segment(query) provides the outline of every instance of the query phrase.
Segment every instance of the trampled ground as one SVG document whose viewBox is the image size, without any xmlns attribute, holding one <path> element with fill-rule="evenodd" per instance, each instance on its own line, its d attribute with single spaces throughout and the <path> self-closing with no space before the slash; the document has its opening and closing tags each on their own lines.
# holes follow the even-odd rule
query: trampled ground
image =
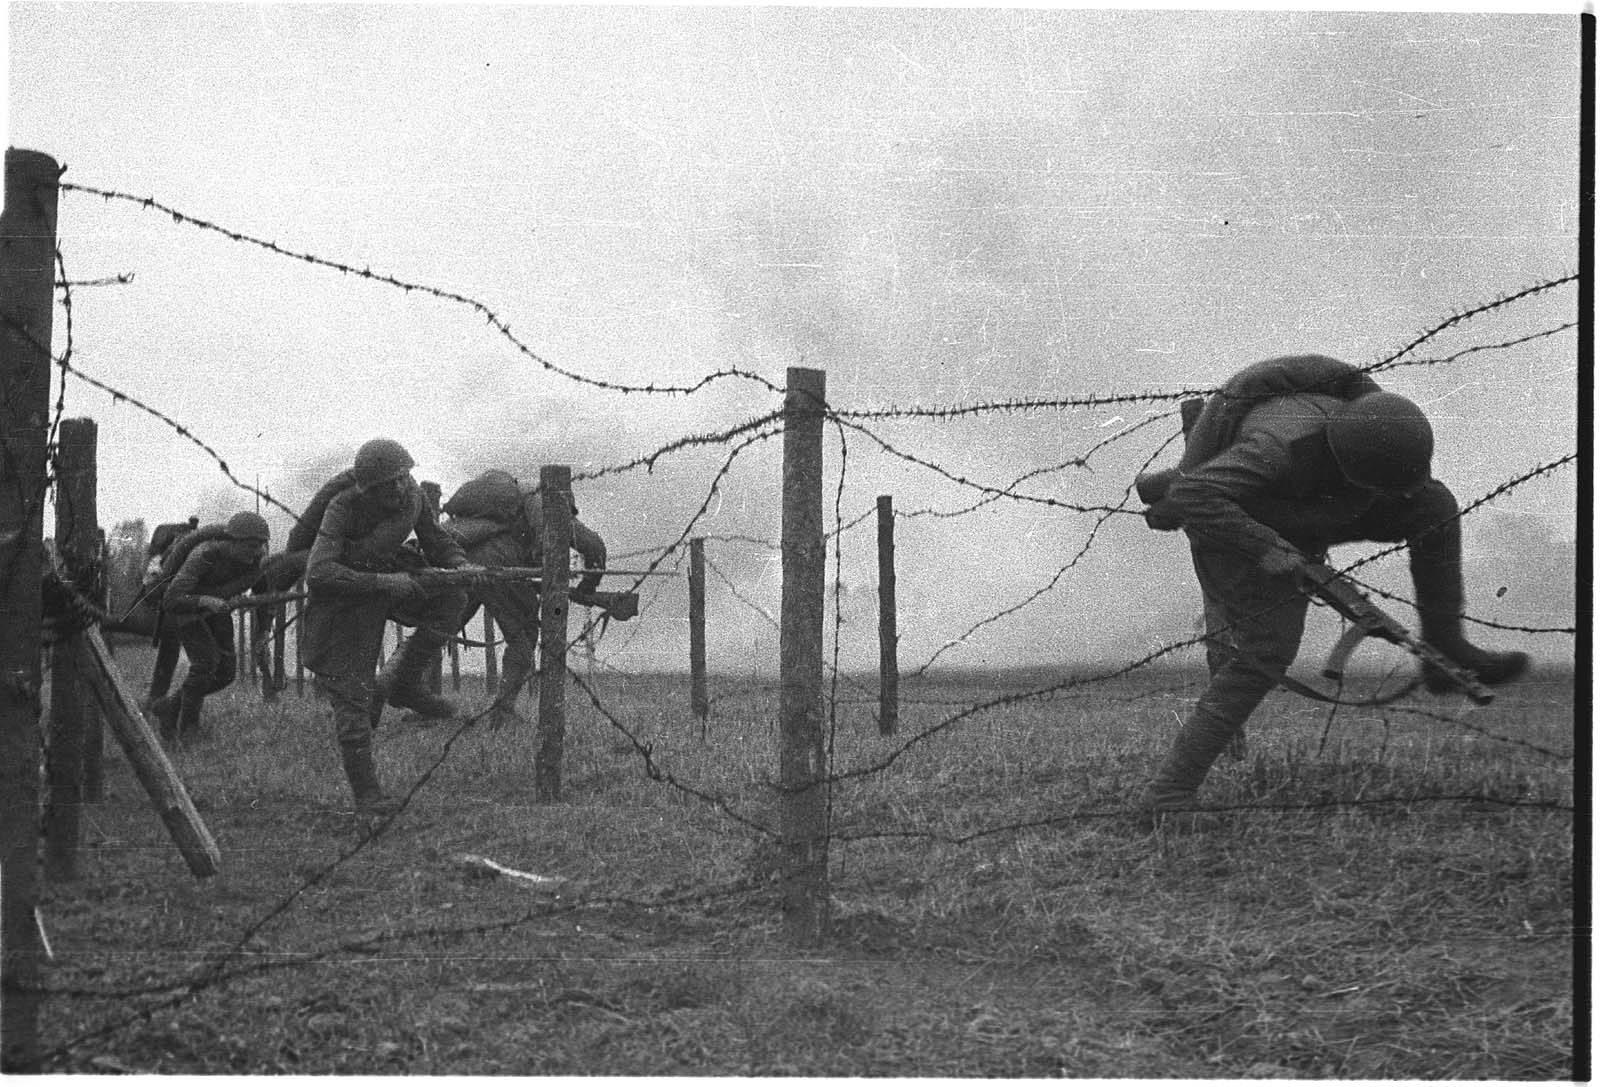
<svg viewBox="0 0 1603 1087">
<path fill-rule="evenodd" d="M 498 733 L 385 719 L 381 764 L 392 792 L 422 780 L 403 815 L 370 840 L 351 817 L 324 708 L 309 696 L 264 705 L 242 685 L 215 701 L 212 736 L 175 759 L 225 856 L 220 876 L 194 880 L 115 747 L 107 751 L 111 796 L 90 810 L 79 881 L 50 888 L 43 912 L 55 953 L 45 1018 L 52 1071 L 161 1073 L 662 1074 L 1153 1077 L 1158 1076 L 1552 1079 L 1569 1076 L 1572 1038 L 1573 681 L 1544 676 L 1473 712 L 1457 701 L 1413 699 L 1385 709 L 1340 711 L 1276 694 L 1255 723 L 1248 759 L 1216 769 L 1207 798 L 1230 809 L 1222 832 L 1194 837 L 1145 836 L 1124 815 L 1196 689 L 1194 675 L 1146 672 L 960 716 L 972 706 L 1064 676 L 972 676 L 906 684 L 900 735 L 881 739 L 870 719 L 873 690 L 845 682 L 832 715 L 837 770 L 891 761 L 881 772 L 842 780 L 833 797 L 833 934 L 822 947 L 797 950 L 782 939 L 772 850 L 744 820 L 773 826 L 777 748 L 775 694 L 756 681 L 713 680 L 714 712 L 703 734 L 682 677 L 607 677 L 571 691 L 563 802 L 533 804 L 534 726 Z M 539 887 L 462 859 L 468 853 L 564 883 Z M 124 649 L 118 660 L 139 681 L 146 657 Z M 644 749 L 668 781 L 644 773 Z"/>
</svg>

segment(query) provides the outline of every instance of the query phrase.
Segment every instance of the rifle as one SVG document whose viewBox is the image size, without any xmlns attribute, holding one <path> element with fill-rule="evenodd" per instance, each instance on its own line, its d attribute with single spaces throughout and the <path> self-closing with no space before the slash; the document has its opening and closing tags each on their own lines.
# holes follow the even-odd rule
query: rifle
<svg viewBox="0 0 1603 1087">
<path fill-rule="evenodd" d="M 1323 671 L 1327 678 L 1340 679 L 1347 659 L 1364 637 L 1376 637 L 1407 650 L 1427 668 L 1437 671 L 1479 706 L 1493 701 L 1494 694 L 1468 670 L 1458 665 L 1391 616 L 1357 590 L 1348 579 L 1324 562 L 1306 562 L 1301 587 L 1311 597 L 1330 606 L 1354 625 L 1353 630 L 1343 635 L 1332 649 Z"/>
<path fill-rule="evenodd" d="M 1298 587 L 1315 601 L 1328 605 L 1354 625 L 1333 646 L 1322 672 L 1327 679 L 1339 680 L 1353 651 L 1365 638 L 1375 637 L 1401 647 L 1418 659 L 1427 670 L 1434 670 L 1478 705 L 1490 704 L 1495 695 L 1468 670 L 1461 667 L 1368 599 L 1344 576 L 1323 562 L 1306 560 Z M 1169 530 L 1180 526 L 1179 520 L 1168 515 L 1161 504 L 1178 473 L 1174 468 L 1139 475 L 1136 485 L 1139 497 L 1150 506 L 1145 515 L 1150 527 Z"/>
<path fill-rule="evenodd" d="M 481 587 L 488 584 L 509 583 L 525 584 L 539 588 L 543 569 L 536 567 L 485 567 L 470 569 L 427 568 L 399 571 L 415 577 L 424 586 L 462 586 Z M 570 602 L 603 609 L 611 619 L 626 620 L 639 615 L 639 596 L 636 592 L 586 591 L 575 589 L 567 595 Z M 308 592 L 301 590 L 239 595 L 227 599 L 228 610 L 253 609 L 306 598 Z M 570 571 L 570 578 L 595 574 L 632 577 L 657 576 L 677 576 L 671 571 L 635 571 L 580 569 Z"/>
</svg>

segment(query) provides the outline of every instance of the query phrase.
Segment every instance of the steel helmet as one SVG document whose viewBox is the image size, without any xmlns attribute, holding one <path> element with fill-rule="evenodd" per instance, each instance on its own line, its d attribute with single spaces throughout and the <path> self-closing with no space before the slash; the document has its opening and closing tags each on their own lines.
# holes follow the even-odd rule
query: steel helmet
<svg viewBox="0 0 1603 1087">
<path fill-rule="evenodd" d="M 1401 395 L 1377 391 L 1342 404 L 1331 417 L 1326 429 L 1327 442 L 1344 475 L 1356 485 L 1382 490 L 1407 491 L 1429 480 L 1434 436 L 1429 422 L 1417 405 Z"/>
<path fill-rule="evenodd" d="M 396 441 L 385 438 L 376 438 L 364 443 L 357 452 L 354 465 L 356 481 L 364 489 L 400 476 L 409 471 L 416 464 L 409 453 Z"/>
<path fill-rule="evenodd" d="M 226 533 L 229 538 L 235 540 L 256 540 L 266 543 L 270 538 L 269 526 L 264 518 L 254 512 L 238 512 L 231 517 L 226 526 Z"/>
</svg>

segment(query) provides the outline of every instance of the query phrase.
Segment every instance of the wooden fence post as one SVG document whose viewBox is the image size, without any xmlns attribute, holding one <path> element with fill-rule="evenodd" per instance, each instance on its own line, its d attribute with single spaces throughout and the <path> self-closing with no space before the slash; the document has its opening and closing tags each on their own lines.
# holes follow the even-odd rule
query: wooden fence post
<svg viewBox="0 0 1603 1087">
<path fill-rule="evenodd" d="M 495 650 L 496 626 L 487 606 L 483 610 L 483 627 L 485 647 L 485 688 L 488 695 L 493 698 L 496 694 L 499 686 L 498 663 Z"/>
<path fill-rule="evenodd" d="M 565 734 L 565 708 L 569 554 L 572 536 L 571 469 L 567 466 L 541 466 L 541 507 L 543 542 L 539 652 L 538 745 L 535 774 L 535 798 L 537 802 L 557 802 L 561 795 L 561 767 Z"/>
<path fill-rule="evenodd" d="M 0 1072 L 34 1072 L 39 1050 L 38 1017 L 43 998 L 44 955 L 37 909 L 41 877 L 38 863 L 40 742 L 42 516 L 45 491 L 59 170 L 54 160 L 37 152 L 8 148 L 5 153 L 4 202 L 0 220 L 0 389 L 0 438 L 6 469 L 0 472 L 0 643 L 0 875 Z"/>
<path fill-rule="evenodd" d="M 887 737 L 897 732 L 899 678 L 897 648 L 898 642 L 895 586 L 894 521 L 891 495 L 882 495 L 877 498 L 878 529 L 880 677 L 879 732 Z"/>
<path fill-rule="evenodd" d="M 81 837 L 81 806 L 84 801 L 84 769 L 88 719 L 96 710 L 85 696 L 80 677 L 86 651 L 83 633 L 60 638 L 51 648 L 51 704 L 46 761 L 45 847 L 44 866 L 49 879 L 66 882 L 77 878 L 77 852 Z M 91 418 L 63 419 L 58 431 L 56 467 L 55 550 L 62 572 L 76 591 L 85 592 L 98 552 L 95 458 L 97 426 Z"/>
<path fill-rule="evenodd" d="M 705 723 L 709 712 L 706 682 L 705 621 L 705 576 L 704 537 L 694 537 L 690 541 L 689 605 L 691 689 L 691 704 L 694 715 Z"/>
<path fill-rule="evenodd" d="M 297 697 L 303 697 L 305 693 L 305 672 L 302 633 L 303 626 L 304 600 L 296 602 L 295 639 L 295 680 Z"/>
<path fill-rule="evenodd" d="M 825 374 L 820 370 L 788 368 L 784 414 L 782 502 L 782 586 L 780 652 L 780 825 L 783 849 L 782 930 L 793 945 L 816 946 L 829 927 L 827 794 L 822 705 L 822 667 L 825 555 L 822 525 L 822 436 L 825 400 Z"/>
<path fill-rule="evenodd" d="M 421 481 L 420 485 L 428 514 L 433 520 L 438 521 L 441 501 L 441 487 L 436 481 Z M 425 673 L 427 683 L 431 692 L 436 695 L 442 694 L 443 655 L 437 651 Z M 454 653 L 454 639 L 448 644 L 447 654 Z"/>
<path fill-rule="evenodd" d="M 286 688 L 286 634 L 288 618 L 288 602 L 280 602 L 273 608 L 273 638 L 272 659 L 273 691 L 275 697 Z"/>
</svg>

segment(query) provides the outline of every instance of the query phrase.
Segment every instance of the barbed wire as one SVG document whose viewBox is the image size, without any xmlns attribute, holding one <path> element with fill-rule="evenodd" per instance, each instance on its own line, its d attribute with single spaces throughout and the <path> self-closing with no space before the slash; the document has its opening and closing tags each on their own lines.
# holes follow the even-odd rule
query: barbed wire
<svg viewBox="0 0 1603 1087">
<path fill-rule="evenodd" d="M 537 353 L 513 333 L 509 323 L 483 302 L 460 293 L 400 278 L 348 263 L 296 250 L 187 214 L 155 199 L 62 181 L 58 187 L 62 192 L 77 192 L 100 197 L 107 202 L 121 201 L 166 214 L 176 223 L 220 235 L 234 242 L 257 247 L 279 256 L 399 289 L 406 293 L 416 293 L 466 307 L 481 317 L 522 355 L 548 371 L 581 384 L 618 393 L 675 394 L 689 395 L 723 378 L 735 377 L 753 382 L 774 393 L 782 391 L 766 378 L 753 372 L 731 367 L 712 372 L 696 382 L 685 385 L 656 384 L 634 385 L 590 377 L 557 365 Z"/>
<path fill-rule="evenodd" d="M 77 288 L 122 285 L 130 285 L 134 280 L 136 274 L 129 272 L 112 276 L 86 280 L 69 280 L 64 276 L 56 281 L 57 288 Z"/>
<path fill-rule="evenodd" d="M 1362 368 L 1367 372 L 1379 372 L 1400 365 L 1408 365 L 1400 361 L 1411 351 L 1453 327 L 1479 316 L 1501 309 L 1514 303 L 1570 283 L 1579 283 L 1580 275 L 1577 271 L 1563 276 L 1541 282 L 1499 297 L 1491 301 L 1464 309 L 1428 329 L 1389 356 Z"/>
<path fill-rule="evenodd" d="M 841 441 L 841 467 L 835 486 L 834 527 L 825 534 L 835 547 L 834 646 L 830 672 L 827 773 L 809 785 L 827 788 L 829 841 L 910 838 L 960 845 L 985 837 L 1093 820 L 1128 819 L 1144 815 L 1140 808 L 1073 810 L 1028 820 L 1001 823 L 958 834 L 927 828 L 855 829 L 841 826 L 834 807 L 837 785 L 886 772 L 907 752 L 976 715 L 1081 690 L 1131 674 L 1181 649 L 1197 645 L 1210 635 L 1176 641 L 1119 666 L 976 702 L 953 702 L 963 708 L 902 741 L 876 761 L 843 770 L 834 764 L 842 686 L 856 687 L 840 667 L 843 619 L 841 539 L 848 530 L 866 521 L 872 510 L 848 522 L 843 513 L 849 462 L 848 431 L 866 437 L 887 455 L 935 472 L 951 483 L 982 494 L 967 510 L 897 512 L 897 516 L 961 516 L 1007 498 L 1096 516 L 1077 552 L 1049 583 L 1020 602 L 970 628 L 958 641 L 1042 598 L 1090 551 L 1101 529 L 1116 515 L 1138 513 L 1126 507 L 1135 483 L 1127 484 L 1117 505 L 1081 506 L 1019 491 L 1026 482 L 1071 468 L 1088 468 L 1090 456 L 1175 413 L 1155 413 L 1097 442 L 1081 455 L 1050 467 L 1031 469 L 1003 488 L 982 484 L 891 445 L 863 424 L 889 418 L 953 419 L 999 412 L 1100 407 L 1181 399 L 1213 390 L 1186 390 L 1101 397 L 1015 400 L 944 408 L 825 410 Z M 132 1012 L 117 1024 L 74 1039 L 51 1051 L 57 1056 L 259 970 L 303 968 L 339 954 L 369 951 L 376 943 L 476 931 L 480 926 L 433 926 L 353 939 L 291 959 L 248 961 L 247 945 L 302 898 L 377 840 L 448 762 L 458 741 L 483 720 L 489 710 L 465 719 L 400 798 L 399 809 L 248 923 L 227 948 L 209 955 L 194 972 L 129 991 L 43 989 L 49 995 L 104 999 L 170 994 L 164 1004 Z M 756 380 L 775 393 L 781 391 L 755 374 L 727 368 L 686 386 L 631 386 L 597 381 L 547 363 L 528 350 L 490 310 L 469 298 L 291 250 L 185 215 L 152 200 L 75 185 L 62 187 L 165 212 L 178 221 L 295 259 L 473 308 L 526 355 L 562 376 L 619 392 L 691 393 L 722 377 Z M 576 482 L 645 468 L 649 474 L 663 456 L 702 447 L 723 447 L 726 457 L 678 539 L 651 551 L 651 570 L 679 556 L 741 453 L 783 432 L 783 411 L 774 411 L 720 431 L 679 438 L 629 462 L 572 476 Z M 767 820 L 717 792 L 686 781 L 656 756 L 652 743 L 623 721 L 583 677 L 569 667 L 568 676 L 638 759 L 643 777 L 692 798 L 712 813 L 769 843 L 781 838 Z M 1366 797 L 1294 804 L 1209 805 L 1199 810 L 1248 813 L 1306 813 L 1385 805 L 1432 804 L 1487 804 L 1512 810 L 1573 814 L 1575 808 L 1555 800 L 1467 793 Z M 1449 327 L 1577 279 L 1570 276 L 1531 287 L 1456 315 L 1419 336 L 1401 351 L 1364 369 L 1372 372 L 1402 365 L 1438 365 L 1474 354 L 1529 343 L 1575 327 L 1572 323 L 1497 344 L 1477 345 L 1438 359 L 1398 360 Z M 57 264 L 67 317 L 67 349 L 59 359 L 42 349 L 59 369 L 149 413 L 210 455 L 234 484 L 295 515 L 294 511 L 235 477 L 222 457 L 173 418 L 79 371 L 72 361 L 71 285 L 58 251 Z M 1521 738 L 1499 735 L 1473 722 L 1403 705 L 1397 709 L 1562 761 L 1574 756 Z M 1507 481 L 1455 513 L 1457 519 L 1508 491 L 1577 461 L 1573 452 Z M 685 901 L 704 901 L 716 894 L 750 894 L 758 886 L 750 879 L 712 889 L 691 888 Z M 527 918 L 550 916 L 551 909 L 539 908 L 511 918 L 482 923 L 486 932 L 527 923 Z M 742 595 L 721 568 L 708 563 L 737 599 L 776 626 L 773 617 Z M 773 542 L 739 535 L 701 538 L 778 548 Z M 1574 628 L 1505 628 L 1530 633 L 1575 633 Z M 563 904 L 580 910 L 599 901 L 637 902 L 616 897 Z M 1400 545 L 1352 564 L 1354 570 L 1406 546 Z M 1145 460 L 1149 466 L 1177 436 L 1172 435 Z M 64 379 L 54 418 L 59 422 L 65 407 Z M 594 619 L 567 646 L 573 650 L 598 620 Z M 1366 590 L 1397 601 L 1405 599 L 1364 585 Z M 933 657 L 913 675 L 921 678 L 935 662 Z M 771 796 L 788 787 L 765 782 Z"/>
</svg>

